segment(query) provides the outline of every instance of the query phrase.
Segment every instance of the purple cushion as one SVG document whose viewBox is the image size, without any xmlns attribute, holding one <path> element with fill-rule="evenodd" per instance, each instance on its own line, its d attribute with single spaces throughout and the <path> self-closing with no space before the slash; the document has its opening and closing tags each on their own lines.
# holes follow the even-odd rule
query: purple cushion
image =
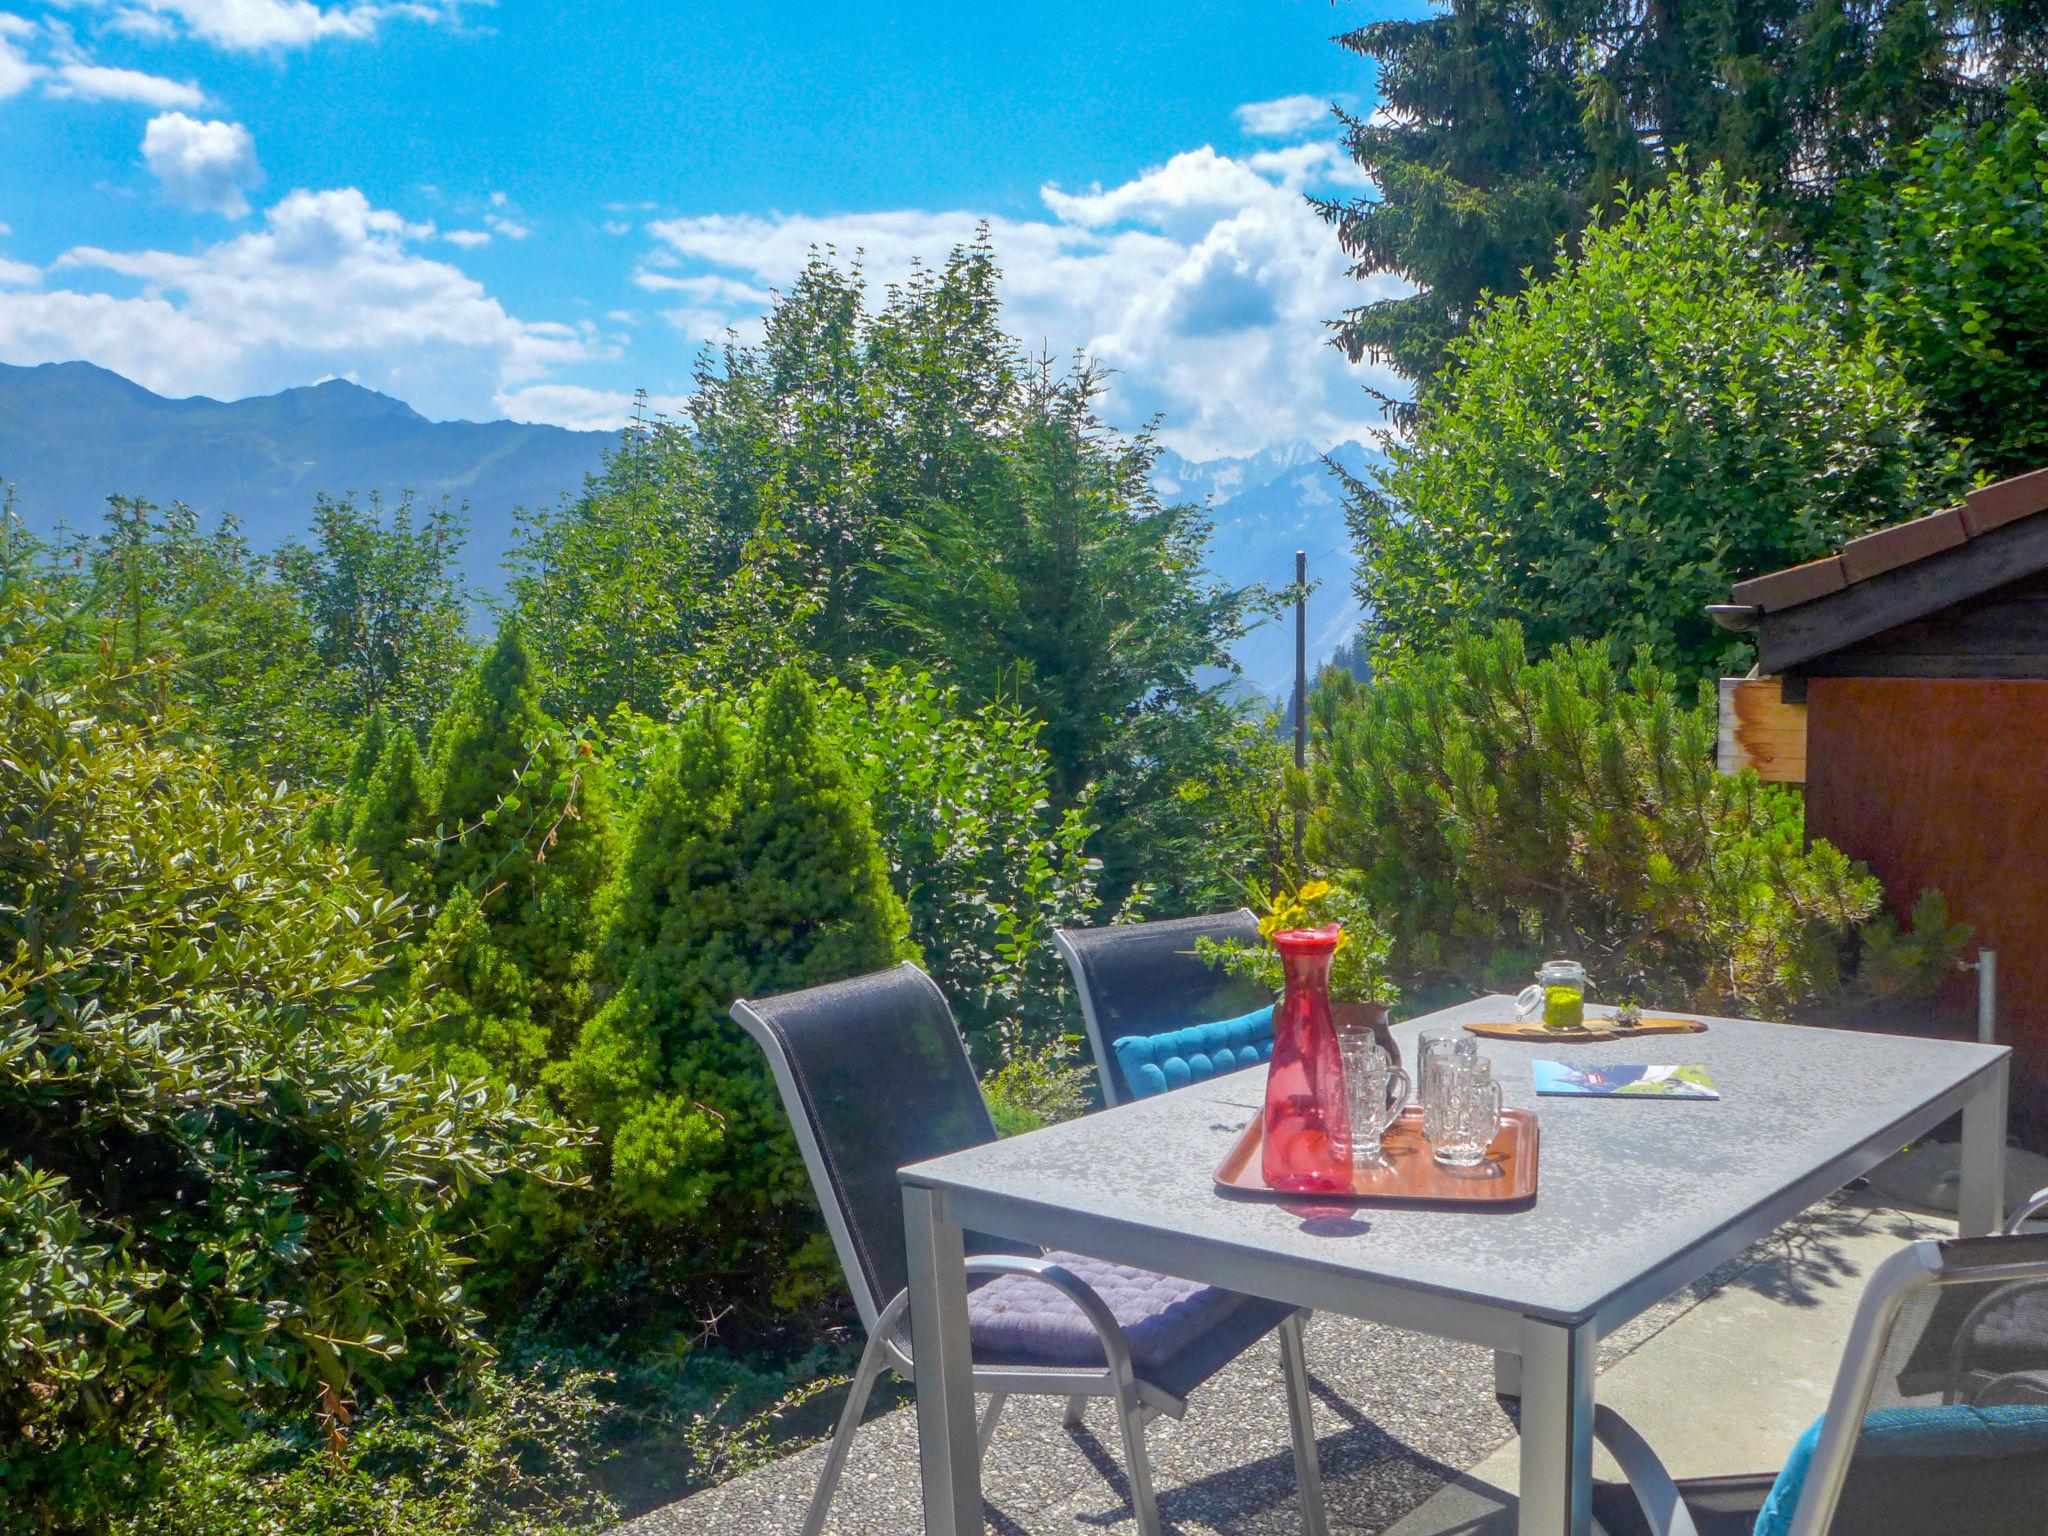
<svg viewBox="0 0 2048 1536">
<path fill-rule="evenodd" d="M 1072 1273 L 1101 1297 L 1126 1333 L 1138 1372 L 1143 1376 L 1164 1367 L 1175 1355 L 1220 1326 L 1243 1306 L 1247 1299 L 1235 1292 L 1064 1252 L 1051 1252 L 1044 1257 Z M 970 1293 L 968 1308 L 975 1359 L 982 1363 L 1102 1368 L 1107 1363 L 1097 1335 L 1081 1309 L 1054 1287 L 1026 1276 L 998 1276 Z"/>
</svg>

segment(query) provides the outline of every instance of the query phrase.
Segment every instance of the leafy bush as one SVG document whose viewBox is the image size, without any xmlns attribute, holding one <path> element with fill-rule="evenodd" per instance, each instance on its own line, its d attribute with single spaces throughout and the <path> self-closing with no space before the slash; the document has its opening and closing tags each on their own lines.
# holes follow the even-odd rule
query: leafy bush
<svg viewBox="0 0 2048 1536">
<path fill-rule="evenodd" d="M 1950 120 L 1900 154 L 1890 174 L 1876 179 L 1862 202 L 1860 228 L 1837 254 L 1840 285 L 1853 328 L 1874 336 L 1898 355 L 1905 373 L 1924 393 L 1931 417 L 1949 434 L 1970 440 L 1976 462 L 1999 476 L 2031 470 L 2048 463 L 2048 251 L 2048 117 L 2030 96 L 2015 92 L 2002 116 L 1978 126 Z"/>
<path fill-rule="evenodd" d="M 726 1013 L 733 998 L 778 993 L 877 970 L 906 955 L 906 919 L 852 776 L 824 735 L 812 690 L 799 672 L 784 668 L 762 694 L 742 753 L 721 705 L 707 701 L 692 711 L 658 750 L 635 808 L 620 876 L 604 893 L 600 966 L 613 991 L 549 1081 L 566 1104 L 600 1130 L 602 1187 L 671 1286 L 690 1286 L 709 1273 L 750 1275 L 750 1300 L 788 1306 L 814 1293 L 830 1270 L 830 1251 L 811 1217 L 809 1183 L 759 1051 Z"/>
<path fill-rule="evenodd" d="M 1281 956 L 1270 942 L 1274 933 L 1340 924 L 1341 932 L 1330 970 L 1329 987 L 1332 1000 L 1392 1005 L 1400 996 L 1386 970 L 1392 940 L 1370 907 L 1346 881 L 1316 879 L 1292 889 L 1270 889 L 1255 882 L 1247 888 L 1247 905 L 1260 915 L 1258 943 L 1221 942 L 1205 937 L 1196 939 L 1197 954 L 1228 973 L 1256 980 L 1277 996 L 1284 990 L 1285 973 Z"/>
<path fill-rule="evenodd" d="M 481 1369 L 447 1400 L 373 1409 L 352 1422 L 320 1426 L 269 1426 L 242 1440 L 188 1433 L 173 1440 L 144 1506 L 109 1523 L 109 1536 L 271 1536 L 283 1530 L 341 1536 L 576 1536 L 610 1527 L 619 1514 L 597 1477 L 609 1455 L 601 1437 L 612 1414 L 600 1394 L 602 1378 L 594 1372 L 519 1365 Z"/>
<path fill-rule="evenodd" d="M 1748 667 L 1740 643 L 1714 627 L 1704 611 L 1735 579 L 1827 554 L 1847 537 L 1927 510 L 1954 477 L 1954 459 L 1926 433 L 1918 401 L 1873 340 L 1847 345 L 1837 336 L 1817 285 L 1767 239 L 1752 188 L 1729 192 L 1713 168 L 1692 188 L 1679 178 L 1630 205 L 1545 281 L 1488 311 L 1453 349 L 1459 370 L 1429 402 L 1411 442 L 1392 441 L 1375 485 L 1355 484 L 1350 517 L 1361 560 L 1357 580 L 1376 657 L 1446 648 L 1463 630 L 1514 618 L 1539 653 L 1571 639 L 1610 635 L 1690 679 Z"/>
<path fill-rule="evenodd" d="M 1314 701 L 1312 860 L 1348 877 L 1392 926 L 1396 971 L 1419 979 L 1521 986 L 1539 958 L 1557 952 L 1585 960 L 1600 990 L 1704 1007 L 1780 1013 L 1838 990 L 1855 933 L 1877 915 L 1882 892 L 1869 872 L 1822 839 L 1806 845 L 1797 791 L 1715 771 L 1716 708 L 1708 685 L 1692 707 L 1680 702 L 1672 675 L 1644 658 L 1618 673 L 1605 646 L 1576 642 L 1532 663 L 1518 627 L 1503 623 L 1491 635 L 1461 639 L 1448 654 L 1385 662 L 1375 686 L 1328 674 Z"/>
<path fill-rule="evenodd" d="M 0 613 L 0 909 L 15 940 L 0 966 L 0 1438 L 0 1508 L 6 1523 L 80 1520 L 156 1441 L 165 1420 L 230 1426 L 248 1409 L 329 1413 L 478 1341 L 457 1277 L 463 1242 L 441 1219 L 461 1192 L 512 1169 L 544 1174 L 563 1167 L 564 1135 L 515 1097 L 400 1063 L 394 1037 L 422 1016 L 366 1007 L 406 916 L 366 871 L 299 830 L 303 806 L 288 793 L 222 768 L 207 751 L 176 746 L 165 721 L 140 705 L 155 679 L 102 672 L 53 685 L 49 668 L 60 626 L 19 603 Z"/>
</svg>

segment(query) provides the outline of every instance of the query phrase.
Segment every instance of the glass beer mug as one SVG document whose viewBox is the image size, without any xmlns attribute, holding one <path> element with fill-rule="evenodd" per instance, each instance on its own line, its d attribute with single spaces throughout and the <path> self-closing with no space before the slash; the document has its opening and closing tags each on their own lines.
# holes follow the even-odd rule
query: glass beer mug
<svg viewBox="0 0 2048 1536">
<path fill-rule="evenodd" d="M 1527 1022 L 1540 1017 L 1546 1028 L 1562 1030 L 1583 1028 L 1584 1024 L 1584 1006 L 1587 978 L 1583 964 L 1569 960 L 1553 960 L 1544 963 L 1537 974 L 1537 983 L 1525 989 L 1516 999 L 1515 1014 L 1517 1022 Z"/>
</svg>

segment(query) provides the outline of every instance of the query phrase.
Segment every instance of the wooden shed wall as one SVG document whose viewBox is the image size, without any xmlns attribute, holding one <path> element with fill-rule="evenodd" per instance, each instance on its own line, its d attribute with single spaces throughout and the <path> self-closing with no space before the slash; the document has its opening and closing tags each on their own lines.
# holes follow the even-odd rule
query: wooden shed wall
<svg viewBox="0 0 2048 1536">
<path fill-rule="evenodd" d="M 1998 951 L 2000 1035 L 2015 1047 L 2018 1071 L 2037 1087 L 2048 1086 L 2048 680 L 1815 676 L 1808 686 L 1807 829 L 1869 863 L 1902 909 L 1927 887 L 1942 889 L 1956 918 L 1974 925 L 1978 944 Z"/>
</svg>

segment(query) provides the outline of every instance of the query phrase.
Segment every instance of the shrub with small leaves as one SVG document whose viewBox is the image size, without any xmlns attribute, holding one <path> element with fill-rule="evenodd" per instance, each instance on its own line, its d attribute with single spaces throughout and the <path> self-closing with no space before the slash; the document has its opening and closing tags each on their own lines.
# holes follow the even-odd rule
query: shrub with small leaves
<svg viewBox="0 0 2048 1536">
<path fill-rule="evenodd" d="M 308 807 L 289 792 L 223 768 L 208 751 L 182 747 L 151 706 L 153 676 L 102 672 L 52 681 L 54 619 L 16 602 L 0 611 L 0 920 L 13 942 L 0 959 L 0 1526 L 81 1525 L 173 1423 L 231 1428 L 253 1409 L 312 1419 L 477 1345 L 459 1278 L 465 1237 L 444 1218 L 462 1192 L 514 1169 L 547 1176 L 565 1167 L 567 1135 L 514 1095 L 405 1063 L 394 1037 L 419 1016 L 367 1007 L 407 914 L 364 868 L 301 829 Z"/>
</svg>

